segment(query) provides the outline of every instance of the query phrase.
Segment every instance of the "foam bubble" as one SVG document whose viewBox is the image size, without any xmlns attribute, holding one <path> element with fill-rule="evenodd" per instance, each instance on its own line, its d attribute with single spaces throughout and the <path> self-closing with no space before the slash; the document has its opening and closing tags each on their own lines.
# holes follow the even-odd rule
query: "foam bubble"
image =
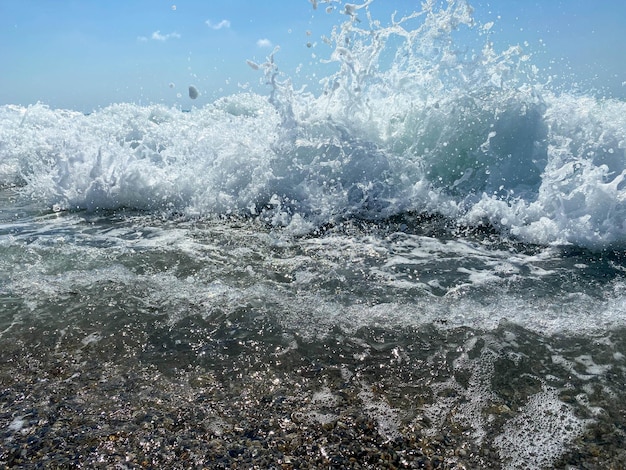
<svg viewBox="0 0 626 470">
<path fill-rule="evenodd" d="M 552 466 L 568 447 L 585 429 L 585 421 L 576 417 L 571 408 L 560 400 L 556 389 L 544 385 L 543 390 L 531 396 L 519 415 L 507 423 L 503 433 L 496 437 L 494 443 L 505 463 L 505 468 L 513 470 L 531 467 L 536 468 L 547 468 Z"/>
<path fill-rule="evenodd" d="M 25 428 L 26 424 L 27 424 L 26 420 L 22 417 L 15 417 L 11 422 L 8 427 L 9 431 L 16 432 L 20 431 Z"/>
<path fill-rule="evenodd" d="M 393 409 L 383 398 L 377 398 L 371 390 L 371 385 L 363 384 L 358 395 L 361 400 L 366 411 L 370 418 L 376 422 L 378 431 L 382 436 L 389 440 L 392 440 L 400 435 L 398 430 L 400 421 L 397 410 Z"/>
</svg>

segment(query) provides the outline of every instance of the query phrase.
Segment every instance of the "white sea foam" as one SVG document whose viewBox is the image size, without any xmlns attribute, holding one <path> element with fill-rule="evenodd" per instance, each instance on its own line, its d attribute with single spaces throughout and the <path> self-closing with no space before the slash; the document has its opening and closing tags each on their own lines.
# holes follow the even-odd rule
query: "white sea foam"
<svg viewBox="0 0 626 470">
<path fill-rule="evenodd" d="M 374 325 L 396 330 L 434 323 L 444 328 L 470 327 L 487 331 L 495 329 L 504 321 L 512 321 L 540 334 L 589 333 L 623 326 L 626 307 L 623 282 L 619 278 L 599 284 L 589 283 L 584 274 L 572 273 L 571 267 L 578 259 L 563 258 L 559 249 L 549 247 L 527 253 L 498 249 L 461 239 L 445 240 L 401 233 L 386 237 L 338 235 L 298 239 L 278 238 L 254 222 L 244 229 L 215 221 L 202 228 L 191 222 L 152 225 L 152 216 L 143 216 L 102 228 L 84 222 L 80 214 L 49 215 L 31 223 L 3 224 L 0 229 L 10 235 L 2 238 L 3 257 L 0 261 L 0 271 L 8 273 L 0 284 L 0 293 L 23 298 L 34 311 L 51 300 L 64 299 L 100 283 L 139 286 L 150 305 L 167 305 L 172 321 L 192 303 L 201 315 L 246 304 L 252 299 L 261 299 L 280 323 L 306 337 L 324 337 L 337 326 L 349 333 Z M 177 260 L 163 272 L 144 272 L 142 252 Z M 197 272 L 196 264 L 207 267 Z"/>
<path fill-rule="evenodd" d="M 115 105 L 87 115 L 40 106 L 0 106 L 0 184 L 21 184 L 23 193 L 54 210 L 98 210 L 124 207 L 194 216 L 237 213 L 254 216 L 301 234 L 319 225 L 352 216 L 377 219 L 410 210 L 441 214 L 469 225 L 486 223 L 531 244 L 570 243 L 596 248 L 626 242 L 626 103 L 578 94 L 556 93 L 537 81 L 527 55 L 518 47 L 496 52 L 488 41 L 482 49 L 461 53 L 453 32 L 462 28 L 480 38 L 466 1 L 453 1 L 439 10 L 435 2 L 426 4 L 429 9 L 382 26 L 363 8 L 358 11 L 361 22 L 351 21 L 357 10 L 346 7 L 350 18 L 327 38 L 329 64 L 336 64 L 337 72 L 322 79 L 324 90 L 318 95 L 296 90 L 278 74 L 276 50 L 265 64 L 249 63 L 267 74 L 269 98 L 251 94 L 233 95 L 188 113 L 159 106 Z"/>
<path fill-rule="evenodd" d="M 575 416 L 571 407 L 562 402 L 558 396 L 558 390 L 545 386 L 542 391 L 530 397 L 527 403 L 520 414 L 507 423 L 503 433 L 495 438 L 494 443 L 505 463 L 504 469 L 527 469 L 531 461 L 534 468 L 550 468 L 576 437 L 584 431 L 587 422 Z"/>
</svg>

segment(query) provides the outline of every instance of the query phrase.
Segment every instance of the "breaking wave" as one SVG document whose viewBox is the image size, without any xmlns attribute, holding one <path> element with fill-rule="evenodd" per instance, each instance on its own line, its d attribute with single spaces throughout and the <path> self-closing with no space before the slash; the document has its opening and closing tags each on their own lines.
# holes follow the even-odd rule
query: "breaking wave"
<svg viewBox="0 0 626 470">
<path fill-rule="evenodd" d="M 490 225 L 503 235 L 538 244 L 574 244 L 594 249 L 623 244 L 626 238 L 626 102 L 577 93 L 557 92 L 540 82 L 530 56 L 517 46 L 497 52 L 465 1 L 449 1 L 442 7 L 431 1 L 421 10 L 384 26 L 363 8 L 360 23 L 350 17 L 323 39 L 328 47 L 327 62 L 337 70 L 322 80 L 319 94 L 295 89 L 289 77 L 278 70 L 279 56 L 275 50 L 264 64 L 250 64 L 266 75 L 268 96 L 246 93 L 225 97 L 205 107 L 188 112 L 156 105 L 115 104 L 88 115 L 71 111 L 50 109 L 44 105 L 0 107 L 0 185 L 18 185 L 22 193 L 52 210 L 113 210 L 125 208 L 191 216 L 236 215 L 252 216 L 299 234 L 347 218 L 381 219 L 407 212 L 439 214 L 465 226 Z M 468 50 L 457 37 L 460 29 L 482 41 L 482 49 Z"/>
</svg>

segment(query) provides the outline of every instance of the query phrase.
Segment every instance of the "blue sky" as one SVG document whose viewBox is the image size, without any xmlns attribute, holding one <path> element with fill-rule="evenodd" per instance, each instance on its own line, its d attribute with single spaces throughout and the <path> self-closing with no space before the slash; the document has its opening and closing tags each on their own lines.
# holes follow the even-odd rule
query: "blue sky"
<svg viewBox="0 0 626 470">
<path fill-rule="evenodd" d="M 298 64 L 314 66 L 320 58 L 328 57 L 329 49 L 321 45 L 320 37 L 345 19 L 342 2 L 335 1 L 336 10 L 331 14 L 325 13 L 326 3 L 313 10 L 310 0 L 231 0 L 222 2 L 205 0 L 0 0 L 0 104 L 28 105 L 40 101 L 54 107 L 89 111 L 114 102 L 161 103 L 184 107 L 199 106 L 248 86 L 263 93 L 259 73 L 246 65 L 246 58 L 262 62 L 276 44 L 282 48 L 276 59 L 285 73 L 294 74 Z M 491 36 L 498 48 L 526 42 L 541 69 L 566 76 L 565 82 L 580 82 L 583 88 L 602 87 L 615 97 L 626 97 L 626 50 L 623 23 L 626 18 L 626 1 L 553 0 L 533 1 L 523 0 L 471 1 L 478 22 L 496 21 Z M 404 14 L 422 4 L 419 0 L 375 0 L 370 8 L 375 17 L 386 22 L 394 9 Z M 186 89 L 191 83 L 198 88 L 202 96 L 192 103 Z M 307 48 L 307 42 L 318 43 L 316 47 Z"/>
</svg>

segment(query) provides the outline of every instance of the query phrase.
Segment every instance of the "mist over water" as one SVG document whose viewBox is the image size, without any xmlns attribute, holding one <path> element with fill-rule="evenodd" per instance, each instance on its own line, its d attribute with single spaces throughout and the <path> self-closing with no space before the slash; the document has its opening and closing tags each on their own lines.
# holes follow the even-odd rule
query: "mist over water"
<svg viewBox="0 0 626 470">
<path fill-rule="evenodd" d="M 349 437 L 342 429 L 362 430 L 376 447 L 393 446 L 397 466 L 446 464 L 479 468 L 545 468 L 583 464 L 589 469 L 626 462 L 620 443 L 624 427 L 624 351 L 626 204 L 626 102 L 551 87 L 542 81 L 529 53 L 517 46 L 497 51 L 490 40 L 491 24 L 477 24 L 468 2 L 425 2 L 422 10 L 392 20 L 373 18 L 367 6 L 343 5 L 337 26 L 322 39 L 328 51 L 320 70 L 332 69 L 315 92 L 296 88 L 280 67 L 280 51 L 275 49 L 264 63 L 250 63 L 267 83 L 267 95 L 240 93 L 188 111 L 156 105 L 114 104 L 88 115 L 44 106 L 0 106 L 0 340 L 5 365 L 0 376 L 6 400 L 0 411 L 3 464 L 37 461 L 55 438 L 75 445 L 75 461 L 119 463 L 118 453 L 133 447 L 132 464 L 172 465 L 184 440 L 190 462 L 228 467 L 239 458 L 311 458 L 320 466 L 350 458 L 331 442 L 361 442 L 363 435 Z M 275 440 L 302 429 L 327 442 L 328 452 L 301 440 L 277 454 Z M 273 428 L 263 410 L 286 417 Z M 41 444 L 25 451 L 28 438 Z M 480 48 L 464 47 L 467 37 Z"/>
</svg>

